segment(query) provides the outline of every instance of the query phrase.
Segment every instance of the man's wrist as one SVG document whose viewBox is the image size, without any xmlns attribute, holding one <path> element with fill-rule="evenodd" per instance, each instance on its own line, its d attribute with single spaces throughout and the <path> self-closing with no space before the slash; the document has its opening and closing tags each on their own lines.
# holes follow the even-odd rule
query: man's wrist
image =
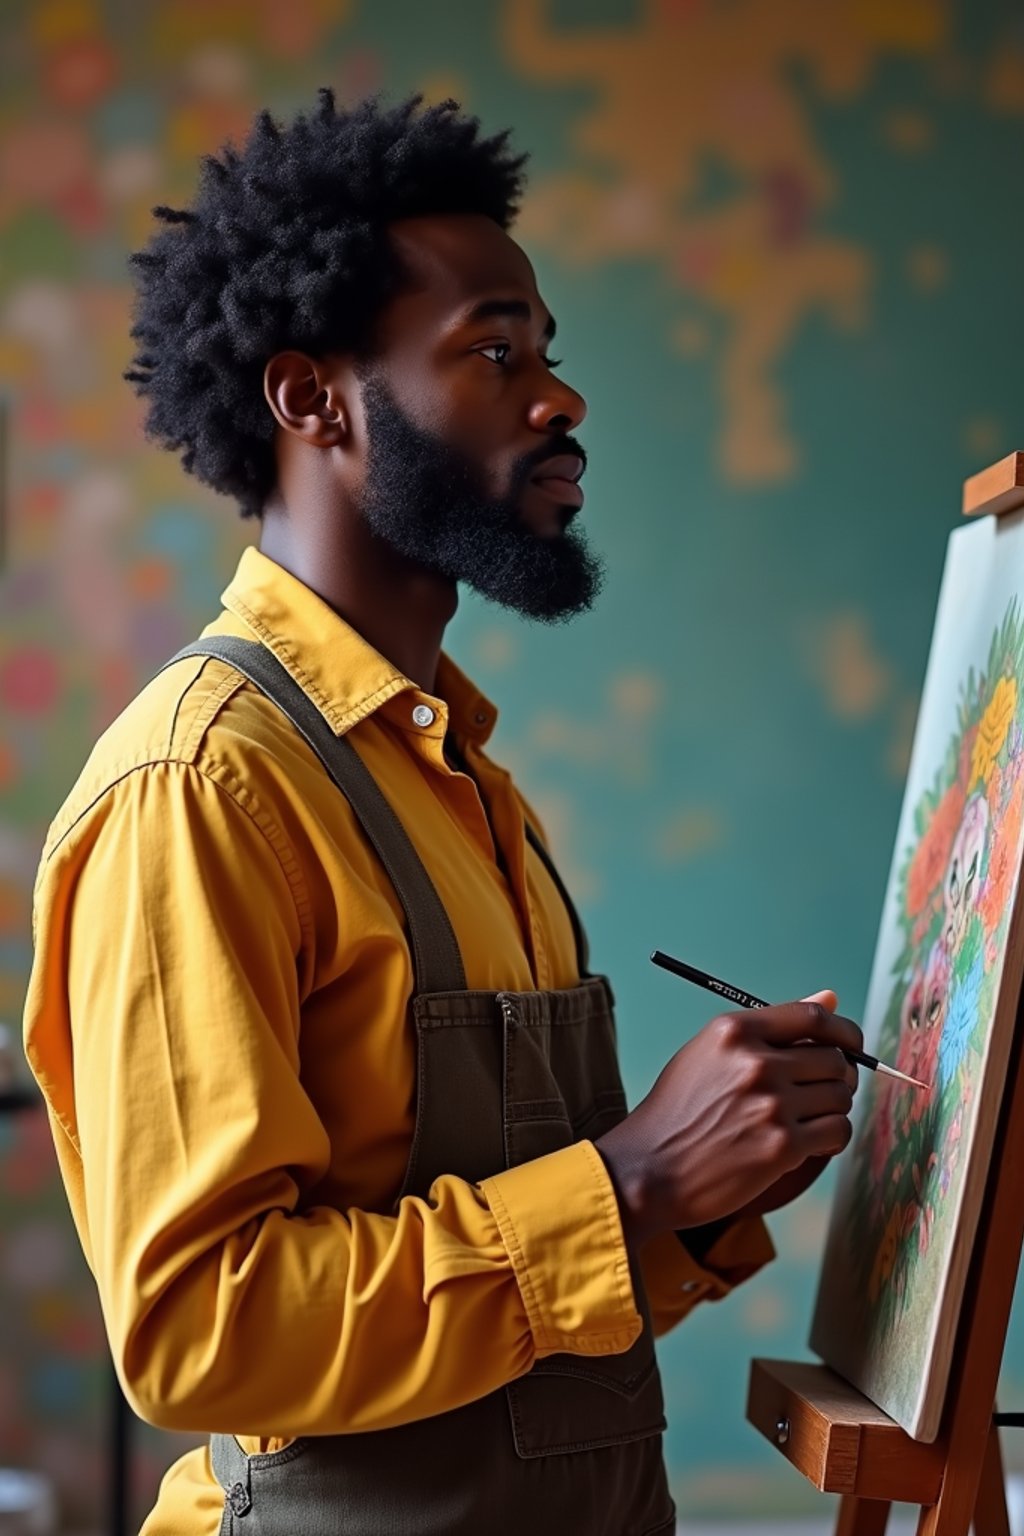
<svg viewBox="0 0 1024 1536">
<path fill-rule="evenodd" d="M 699 1226 L 685 1229 L 676 1229 L 675 1235 L 680 1243 L 695 1260 L 702 1262 L 707 1254 L 732 1223 L 737 1219 L 737 1215 L 733 1214 Z"/>
<path fill-rule="evenodd" d="M 656 1230 L 651 1211 L 650 1184 L 646 1162 L 630 1144 L 628 1136 L 616 1134 L 617 1127 L 593 1144 L 604 1164 L 617 1199 L 626 1246 L 633 1250 L 639 1248 Z"/>
</svg>

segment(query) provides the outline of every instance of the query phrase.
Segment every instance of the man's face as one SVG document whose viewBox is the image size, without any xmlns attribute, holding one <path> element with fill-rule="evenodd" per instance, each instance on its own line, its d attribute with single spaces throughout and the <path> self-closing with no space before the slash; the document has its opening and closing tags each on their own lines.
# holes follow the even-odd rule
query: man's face
<svg viewBox="0 0 1024 1536">
<path fill-rule="evenodd" d="M 583 399 L 554 373 L 547 351 L 554 324 L 539 296 L 529 262 L 519 247 L 491 220 L 473 215 L 407 219 L 393 226 L 393 239 L 408 279 L 382 315 L 373 356 L 360 371 L 367 451 L 358 505 L 371 530 L 399 554 L 524 615 L 555 623 L 592 606 L 603 571 L 581 532 L 569 526 L 583 502 L 577 482 L 587 460 L 572 433 L 586 414 Z"/>
</svg>

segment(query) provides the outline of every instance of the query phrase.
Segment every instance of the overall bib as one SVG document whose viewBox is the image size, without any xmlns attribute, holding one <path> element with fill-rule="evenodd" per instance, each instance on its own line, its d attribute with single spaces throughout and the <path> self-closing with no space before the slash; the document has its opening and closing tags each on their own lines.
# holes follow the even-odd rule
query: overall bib
<svg viewBox="0 0 1024 1536">
<path fill-rule="evenodd" d="M 229 1434 L 211 1436 L 211 1465 L 226 1494 L 220 1536 L 667 1536 L 675 1527 L 662 1458 L 663 1402 L 646 1297 L 635 1265 L 631 1276 L 644 1331 L 626 1352 L 595 1357 L 563 1353 L 544 1358 L 510 1384 L 460 1408 L 399 1427 L 347 1435 L 303 1436 L 277 1452 L 247 1456 Z M 417 1051 L 415 1125 L 406 1175 L 394 1203 L 406 1195 L 425 1197 L 437 1177 L 451 1174 L 473 1183 L 586 1138 L 595 1139 L 625 1116 L 626 1106 L 617 1060 L 612 992 L 606 978 L 588 973 L 585 937 L 569 896 L 532 828 L 526 833 L 565 899 L 575 931 L 581 981 L 568 989 L 522 992 L 469 990 L 451 922 L 411 842 L 350 741 L 336 737 L 310 700 L 266 646 L 234 637 L 210 637 L 185 647 L 172 660 L 211 654 L 240 671 L 283 710 L 309 743 L 351 806 L 392 882 L 405 915 L 415 975 L 411 1012 Z"/>
</svg>

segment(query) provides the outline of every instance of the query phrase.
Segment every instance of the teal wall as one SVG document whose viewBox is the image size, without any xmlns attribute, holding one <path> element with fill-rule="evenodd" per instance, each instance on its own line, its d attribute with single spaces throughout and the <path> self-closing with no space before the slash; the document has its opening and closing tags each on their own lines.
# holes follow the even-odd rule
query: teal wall
<svg viewBox="0 0 1024 1536">
<path fill-rule="evenodd" d="M 1024 347 L 1024 22 L 1010 3 L 918 0 L 378 0 L 149 0 L 9 0 L 0 13 L 0 365 L 8 422 L 6 565 L 0 578 L 0 1015 L 17 1023 L 30 959 L 30 890 L 44 830 L 99 731 L 167 655 L 208 620 L 250 529 L 140 438 L 137 405 L 119 376 L 129 354 L 125 252 L 147 236 L 151 203 L 189 197 L 196 155 L 243 131 L 257 106 L 288 113 L 329 82 L 346 98 L 373 88 L 456 96 L 494 129 L 510 124 L 532 155 L 532 183 L 519 230 L 557 320 L 565 373 L 590 399 L 587 523 L 610 574 L 598 609 L 562 632 L 528 627 L 467 597 L 449 631 L 449 647 L 503 709 L 494 745 L 541 809 L 619 1001 L 625 1072 L 633 1099 L 710 1012 L 706 1000 L 647 964 L 651 947 L 672 949 L 760 994 L 783 998 L 831 984 L 854 1016 L 863 1004 L 944 551 L 964 477 L 1022 444 L 1017 347 Z M 0 1127 L 0 1460 L 43 1465 L 59 1479 L 70 1511 L 88 1514 L 99 1504 L 104 1371 L 96 1304 L 65 1211 L 45 1131 L 28 1123 Z M 748 1358 L 803 1354 L 828 1197 L 825 1186 L 773 1221 L 782 1259 L 722 1306 L 705 1309 L 662 1349 L 671 1418 L 667 1453 L 683 1514 L 816 1509 L 821 1501 L 743 1422 Z M 139 1457 L 139 1509 L 183 1440 L 146 1430 Z M 1021 1323 L 1009 1341 L 1006 1402 L 1024 1400 Z"/>
</svg>

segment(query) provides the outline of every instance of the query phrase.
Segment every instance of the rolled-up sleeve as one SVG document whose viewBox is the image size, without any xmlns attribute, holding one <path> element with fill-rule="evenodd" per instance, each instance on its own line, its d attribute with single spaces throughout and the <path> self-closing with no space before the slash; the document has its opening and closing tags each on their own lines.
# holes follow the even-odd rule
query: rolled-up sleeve
<svg viewBox="0 0 1024 1536">
<path fill-rule="evenodd" d="M 482 1181 L 481 1188 L 496 1215 L 524 1299 L 538 1355 L 564 1351 L 592 1354 L 616 1353 L 628 1349 L 643 1327 L 635 1303 L 618 1205 L 607 1171 L 591 1142 L 585 1141 Z"/>
</svg>

